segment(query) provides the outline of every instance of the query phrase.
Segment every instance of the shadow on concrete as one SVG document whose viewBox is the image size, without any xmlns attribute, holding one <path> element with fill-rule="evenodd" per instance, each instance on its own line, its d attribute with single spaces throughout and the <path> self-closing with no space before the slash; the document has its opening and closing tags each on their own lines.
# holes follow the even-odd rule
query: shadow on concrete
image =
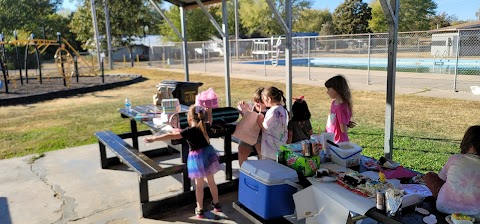
<svg viewBox="0 0 480 224">
<path fill-rule="evenodd" d="M 8 201 L 6 197 L 0 197 L 0 223 L 5 224 L 12 224 L 12 222 L 10 214 Z"/>
</svg>

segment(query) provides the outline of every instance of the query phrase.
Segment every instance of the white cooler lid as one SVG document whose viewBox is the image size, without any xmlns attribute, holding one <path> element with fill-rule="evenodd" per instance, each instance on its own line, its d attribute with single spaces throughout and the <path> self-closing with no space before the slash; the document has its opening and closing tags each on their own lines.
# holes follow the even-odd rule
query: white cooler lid
<svg viewBox="0 0 480 224">
<path fill-rule="evenodd" d="M 293 182 L 298 182 L 298 176 L 295 170 L 271 160 L 246 160 L 242 165 L 240 171 L 244 173 L 253 177 L 266 185 L 276 185 L 285 184 L 285 180 L 289 180 Z"/>
</svg>

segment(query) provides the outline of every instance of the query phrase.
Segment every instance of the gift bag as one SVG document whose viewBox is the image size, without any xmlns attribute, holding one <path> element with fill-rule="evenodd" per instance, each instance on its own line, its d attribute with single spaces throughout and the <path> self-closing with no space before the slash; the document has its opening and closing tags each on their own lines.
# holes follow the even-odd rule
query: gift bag
<svg viewBox="0 0 480 224">
<path fill-rule="evenodd" d="M 260 128 L 257 123 L 258 113 L 250 111 L 243 111 L 243 115 L 241 120 L 237 123 L 235 133 L 234 131 L 233 136 L 246 143 L 250 145 L 253 145 L 257 143 L 258 135 L 259 137 Z"/>
<path fill-rule="evenodd" d="M 218 99 L 217 95 L 211 87 L 210 88 L 197 94 L 196 96 L 195 103 L 196 105 L 201 106 L 207 108 L 218 108 Z"/>
</svg>

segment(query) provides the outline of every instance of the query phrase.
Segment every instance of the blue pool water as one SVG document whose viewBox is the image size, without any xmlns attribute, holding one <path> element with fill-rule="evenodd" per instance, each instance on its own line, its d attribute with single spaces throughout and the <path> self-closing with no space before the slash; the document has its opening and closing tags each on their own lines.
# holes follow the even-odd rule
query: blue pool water
<svg viewBox="0 0 480 224">
<path fill-rule="evenodd" d="M 441 70 L 448 73 L 454 71 L 455 66 L 457 66 L 457 71 L 461 73 L 471 73 L 473 72 L 477 74 L 480 72 L 480 60 L 474 59 L 459 59 L 457 65 L 456 64 L 456 60 L 446 59 L 439 60 L 419 58 L 406 59 L 404 58 L 398 58 L 396 63 L 398 71 L 410 71 L 414 70 L 417 72 L 428 72 Z M 367 69 L 369 61 L 368 58 L 337 58 L 334 57 L 330 58 L 310 58 L 310 66 L 315 67 L 345 68 L 360 69 Z M 382 70 L 387 68 L 387 58 L 370 58 L 370 69 L 375 70 Z M 292 66 L 301 66 L 305 67 L 308 66 L 308 58 L 299 58 L 297 59 L 292 59 Z M 248 64 L 264 64 L 264 61 L 251 61 L 252 62 L 241 62 Z M 285 60 L 279 60 L 277 65 L 285 66 Z M 266 65 L 271 65 L 271 60 L 265 61 Z"/>
</svg>

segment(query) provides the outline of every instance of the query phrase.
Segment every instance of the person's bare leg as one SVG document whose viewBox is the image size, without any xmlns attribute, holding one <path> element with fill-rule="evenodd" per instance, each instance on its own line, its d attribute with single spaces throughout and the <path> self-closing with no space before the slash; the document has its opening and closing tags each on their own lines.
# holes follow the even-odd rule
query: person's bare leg
<svg viewBox="0 0 480 224">
<path fill-rule="evenodd" d="M 238 159 L 240 167 L 242 166 L 243 162 L 247 160 L 251 152 L 251 147 L 245 144 L 239 144 L 238 149 Z"/>
<path fill-rule="evenodd" d="M 195 182 L 196 186 L 195 191 L 196 198 L 197 208 L 201 210 L 202 208 L 203 210 L 203 206 L 204 190 L 204 178 L 195 178 Z"/>
<path fill-rule="evenodd" d="M 212 197 L 214 205 L 215 204 L 219 203 L 218 189 L 214 179 L 214 174 L 207 176 L 207 181 Z"/>
</svg>

